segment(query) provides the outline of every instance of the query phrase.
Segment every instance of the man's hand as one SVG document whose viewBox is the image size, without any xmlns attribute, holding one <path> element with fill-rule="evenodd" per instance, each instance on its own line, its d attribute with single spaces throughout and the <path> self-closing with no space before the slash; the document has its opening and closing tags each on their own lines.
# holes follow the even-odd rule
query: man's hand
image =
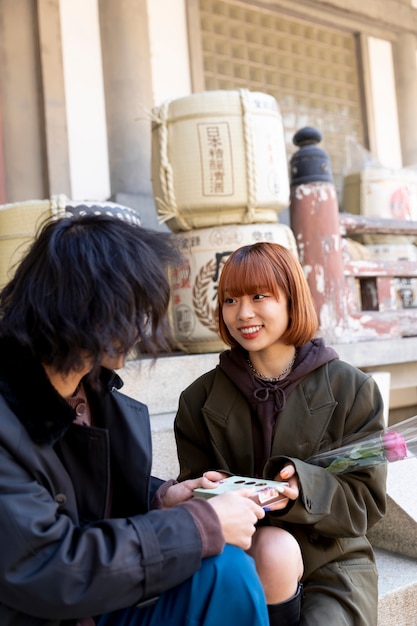
<svg viewBox="0 0 417 626">
<path fill-rule="evenodd" d="M 193 496 L 193 490 L 197 488 L 215 488 L 217 483 L 225 477 L 225 474 L 214 471 L 208 471 L 203 476 L 196 479 L 190 479 L 171 486 L 163 497 L 162 502 L 163 508 L 170 508 L 188 500 Z"/>
<path fill-rule="evenodd" d="M 246 550 L 250 547 L 257 522 L 265 516 L 264 510 L 249 498 L 254 494 L 254 489 L 237 489 L 220 495 L 211 497 L 207 501 L 214 509 L 219 519 L 224 537 L 226 542 Z M 162 502 L 164 508 L 168 508 L 182 503 L 192 498 L 194 488 L 215 488 L 219 481 L 227 477 L 227 475 L 216 471 L 208 471 L 201 477 L 184 481 L 171 486 L 163 497 Z"/>
<path fill-rule="evenodd" d="M 249 498 L 254 494 L 254 489 L 238 489 L 213 497 L 208 500 L 209 504 L 214 508 L 219 518 L 226 543 L 232 544 L 245 550 L 250 548 L 255 528 L 256 523 L 265 516 L 264 510 Z"/>
</svg>

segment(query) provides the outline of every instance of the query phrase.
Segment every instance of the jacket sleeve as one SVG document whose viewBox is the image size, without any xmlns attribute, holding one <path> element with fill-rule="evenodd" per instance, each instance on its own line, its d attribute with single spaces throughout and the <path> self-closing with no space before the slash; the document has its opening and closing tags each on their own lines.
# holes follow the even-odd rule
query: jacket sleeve
<svg viewBox="0 0 417 626">
<path fill-rule="evenodd" d="M 300 493 L 298 500 L 279 513 L 274 513 L 271 517 L 297 524 L 309 525 L 309 531 L 331 538 L 344 537 L 356 537 L 365 535 L 369 528 L 382 518 L 386 507 L 386 463 L 374 467 L 339 475 L 331 473 L 324 469 L 289 455 L 271 458 L 265 467 L 265 475 L 273 479 L 287 461 L 294 464 L 299 479 Z M 367 435 L 382 430 L 384 426 L 382 412 L 383 405 L 381 395 L 374 380 L 369 377 L 364 379 L 357 389 L 352 402 L 348 399 L 350 393 L 341 394 L 332 419 L 344 425 L 344 436 L 359 434 Z"/>
<path fill-rule="evenodd" d="M 76 525 L 69 515 L 60 512 L 59 505 L 50 492 L 22 467 L 5 447 L 0 447 L 0 523 L 1 527 L 0 540 L 1 565 L 0 570 L 0 602 L 18 611 L 22 610 L 42 619 L 68 619 L 97 614 L 132 605 L 157 595 L 189 578 L 201 565 L 202 544 L 198 526 L 187 506 L 178 506 L 168 510 L 154 511 L 124 519 L 110 519 L 96 522 L 82 528 Z"/>
</svg>

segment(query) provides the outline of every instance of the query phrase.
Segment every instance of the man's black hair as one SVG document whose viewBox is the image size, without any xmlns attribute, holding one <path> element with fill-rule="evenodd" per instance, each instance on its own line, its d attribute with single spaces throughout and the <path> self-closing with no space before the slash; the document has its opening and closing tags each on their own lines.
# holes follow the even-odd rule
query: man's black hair
<svg viewBox="0 0 417 626">
<path fill-rule="evenodd" d="M 17 268 L 13 277 L 0 293 L 0 335 L 12 337 L 31 350 L 40 361 L 64 373 L 81 367 L 87 353 L 96 367 L 105 353 L 113 355 L 119 352 L 127 354 L 136 343 L 142 352 L 156 353 L 169 348 L 168 330 L 164 324 L 170 293 L 167 269 L 181 259 L 169 233 L 153 231 L 106 214 L 65 217 L 49 222 L 42 228 Z"/>
</svg>

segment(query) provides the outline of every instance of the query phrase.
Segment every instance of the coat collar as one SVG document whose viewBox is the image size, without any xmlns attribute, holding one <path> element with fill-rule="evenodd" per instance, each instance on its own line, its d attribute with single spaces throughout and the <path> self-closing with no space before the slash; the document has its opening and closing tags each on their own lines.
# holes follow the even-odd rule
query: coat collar
<svg viewBox="0 0 417 626">
<path fill-rule="evenodd" d="M 329 362 L 314 370 L 301 381 L 289 396 L 286 406 L 279 417 L 272 443 L 272 455 L 296 456 L 300 458 L 307 458 L 317 451 L 320 441 L 325 441 L 328 426 L 337 405 L 329 378 L 329 368 L 333 364 Z M 202 411 L 211 438 L 218 450 L 223 450 L 225 455 L 223 468 L 242 467 L 242 455 L 245 454 L 244 472 L 254 473 L 253 447 L 246 444 L 252 439 L 250 407 L 241 392 L 218 366 L 211 375 L 214 376 L 211 387 Z"/>
<path fill-rule="evenodd" d="M 34 441 L 38 443 L 53 444 L 64 434 L 75 418 L 75 412 L 57 392 L 50 382 L 42 366 L 29 349 L 25 348 L 14 339 L 3 336 L 0 340 L 0 393 L 27 430 Z M 110 370 L 102 369 L 102 380 L 105 390 L 109 390 L 114 387 L 120 388 L 123 384 L 119 376 Z"/>
</svg>

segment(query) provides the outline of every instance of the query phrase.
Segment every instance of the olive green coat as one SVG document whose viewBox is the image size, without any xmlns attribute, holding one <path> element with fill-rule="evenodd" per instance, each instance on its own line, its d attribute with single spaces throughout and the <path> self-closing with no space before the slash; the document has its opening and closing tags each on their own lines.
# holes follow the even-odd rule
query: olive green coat
<svg viewBox="0 0 417 626">
<path fill-rule="evenodd" d="M 370 527 L 383 517 L 386 504 L 386 468 L 384 464 L 372 468 L 336 476 L 321 468 L 304 461 L 330 444 L 339 445 L 343 437 L 356 433 L 371 433 L 384 428 L 382 398 L 375 381 L 368 375 L 336 358 L 308 374 L 289 395 L 284 408 L 279 415 L 272 445 L 272 454 L 264 469 L 264 478 L 274 478 L 281 467 L 289 460 L 295 465 L 300 485 L 300 497 L 281 512 L 268 513 L 269 523 L 286 528 L 296 537 L 301 547 L 305 567 L 304 582 L 322 566 L 337 561 L 353 562 L 357 558 L 366 557 L 373 563 L 373 551 L 365 535 Z M 180 480 L 198 476 L 207 469 L 220 469 L 235 474 L 253 476 L 254 462 L 250 409 L 244 397 L 219 367 L 194 381 L 181 395 L 175 423 L 175 430 L 180 466 Z"/>
</svg>

